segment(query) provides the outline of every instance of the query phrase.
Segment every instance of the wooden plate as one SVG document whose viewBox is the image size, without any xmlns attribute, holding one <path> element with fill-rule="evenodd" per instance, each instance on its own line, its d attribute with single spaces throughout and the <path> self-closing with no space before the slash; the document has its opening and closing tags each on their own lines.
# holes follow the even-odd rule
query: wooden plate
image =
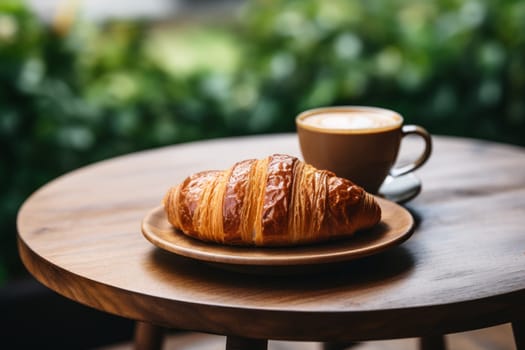
<svg viewBox="0 0 525 350">
<path fill-rule="evenodd" d="M 375 197 L 382 209 L 382 220 L 377 226 L 371 229 L 358 232 L 352 237 L 331 241 L 325 243 L 292 247 L 274 247 L 270 248 L 229 246 L 200 241 L 185 235 L 180 231 L 173 228 L 167 220 L 163 207 L 154 208 L 144 218 L 142 222 L 142 230 L 144 237 L 157 247 L 184 257 L 235 269 L 244 268 L 317 265 L 347 261 L 379 253 L 408 239 L 413 232 L 414 222 L 412 215 L 403 207 L 391 201 Z"/>
</svg>

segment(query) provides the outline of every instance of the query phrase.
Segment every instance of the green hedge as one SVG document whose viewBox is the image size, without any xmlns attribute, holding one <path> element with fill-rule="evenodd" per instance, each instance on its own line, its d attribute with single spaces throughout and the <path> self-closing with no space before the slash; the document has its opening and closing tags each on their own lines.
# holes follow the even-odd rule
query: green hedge
<svg viewBox="0 0 525 350">
<path fill-rule="evenodd" d="M 294 115 L 307 108 L 339 104 L 375 105 L 396 109 L 411 123 L 421 124 L 434 134 L 460 135 L 525 145 L 525 2 L 517 0 L 497 1 L 486 0 L 392 1 L 305 1 L 251 1 L 229 22 L 212 21 L 196 23 L 161 23 L 113 20 L 101 25 L 62 15 L 51 25 L 42 24 L 20 1 L 7 0 L 0 3 L 0 283 L 23 272 L 15 246 L 15 219 L 18 208 L 31 192 L 55 176 L 92 162 L 132 151 L 200 139 L 236 135 L 294 131 Z"/>
</svg>

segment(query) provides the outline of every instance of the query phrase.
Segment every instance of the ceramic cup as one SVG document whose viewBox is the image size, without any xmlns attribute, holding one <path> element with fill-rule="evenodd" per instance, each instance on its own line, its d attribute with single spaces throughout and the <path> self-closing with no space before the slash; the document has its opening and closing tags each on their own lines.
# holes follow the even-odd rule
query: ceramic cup
<svg viewBox="0 0 525 350">
<path fill-rule="evenodd" d="M 430 134 L 419 125 L 403 125 L 403 117 L 398 113 L 388 109 L 365 106 L 338 106 L 313 109 L 302 112 L 296 118 L 296 125 L 300 148 L 305 161 L 319 169 L 324 169 L 332 171 L 338 176 L 346 178 L 361 186 L 368 192 L 375 194 L 388 175 L 395 177 L 409 173 L 422 166 L 429 158 L 432 148 L 432 142 Z M 424 141 L 425 146 L 420 156 L 412 162 L 402 166 L 395 166 L 396 160 L 403 137 L 412 134 L 420 136 Z"/>
</svg>

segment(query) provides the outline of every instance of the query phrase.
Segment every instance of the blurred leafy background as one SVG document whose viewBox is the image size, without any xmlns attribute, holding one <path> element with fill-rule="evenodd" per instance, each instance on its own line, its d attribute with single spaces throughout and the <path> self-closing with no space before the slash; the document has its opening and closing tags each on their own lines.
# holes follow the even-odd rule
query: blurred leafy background
<svg viewBox="0 0 525 350">
<path fill-rule="evenodd" d="M 0 284 L 25 274 L 16 251 L 16 213 L 23 201 L 37 188 L 58 175 L 92 162 L 133 151 L 201 139 L 239 135 L 295 131 L 294 116 L 302 110 L 313 107 L 347 104 L 374 105 L 392 108 L 403 114 L 408 122 L 421 124 L 434 134 L 457 135 L 525 145 L 525 2 L 518 0 L 439 0 L 431 2 L 412 0 L 322 1 L 248 0 L 226 19 L 160 21 L 114 18 L 101 22 L 87 21 L 72 7 L 62 8 L 51 23 L 43 23 L 21 0 L 2 0 L 0 8 Z"/>
</svg>

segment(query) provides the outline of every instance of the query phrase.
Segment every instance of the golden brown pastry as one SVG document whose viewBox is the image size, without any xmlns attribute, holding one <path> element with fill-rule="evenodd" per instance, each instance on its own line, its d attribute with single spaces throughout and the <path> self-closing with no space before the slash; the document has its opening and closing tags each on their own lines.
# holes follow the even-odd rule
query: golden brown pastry
<svg viewBox="0 0 525 350">
<path fill-rule="evenodd" d="M 275 154 L 260 160 L 251 159 L 238 162 L 226 171 L 203 171 L 190 176 L 177 186 L 170 189 L 164 198 L 163 203 L 169 222 L 187 235 L 202 240 L 231 245 L 279 246 L 288 246 L 325 241 L 329 239 L 353 235 L 357 230 L 373 227 L 381 220 L 381 210 L 374 197 L 347 179 L 336 177 L 334 173 L 324 170 L 318 170 L 294 157 L 287 155 Z"/>
</svg>

